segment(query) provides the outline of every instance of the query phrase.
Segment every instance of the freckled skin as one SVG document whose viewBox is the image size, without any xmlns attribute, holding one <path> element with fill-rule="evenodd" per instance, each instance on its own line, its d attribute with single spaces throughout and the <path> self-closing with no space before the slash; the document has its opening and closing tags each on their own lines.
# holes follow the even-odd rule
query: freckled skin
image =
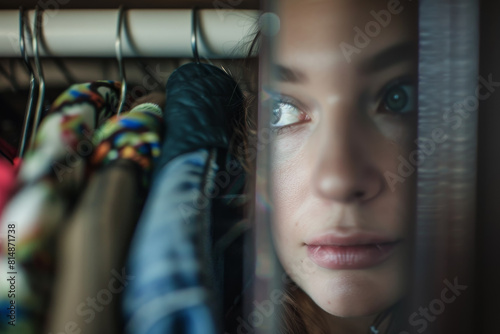
<svg viewBox="0 0 500 334">
<path fill-rule="evenodd" d="M 388 260 L 374 267 L 352 270 L 331 270 L 313 265 L 312 272 L 302 273 L 296 282 L 331 320 L 332 326 L 347 328 L 364 333 L 375 316 L 401 298 L 405 292 L 409 259 L 408 253 L 413 209 L 415 175 L 406 178 L 404 183 L 398 183 L 392 192 L 384 176 L 386 171 L 397 173 L 400 155 L 407 160 L 414 147 L 412 143 L 416 136 L 416 114 L 403 117 L 394 113 L 377 112 L 375 94 L 391 81 L 402 76 L 415 75 L 417 67 L 416 58 L 401 62 L 375 73 L 366 74 L 361 71 L 362 65 L 383 50 L 401 42 L 416 42 L 416 26 L 413 8 L 407 7 L 399 15 L 392 15 L 390 24 L 348 63 L 339 47 L 341 42 L 354 43 L 354 26 L 364 28 L 366 22 L 374 21 L 369 11 L 387 9 L 387 1 L 358 1 L 338 0 L 306 1 L 280 0 L 278 10 L 281 26 L 277 38 L 276 61 L 281 65 L 300 70 L 307 79 L 301 83 L 273 82 L 274 87 L 281 93 L 300 101 L 312 119 L 278 135 L 274 140 L 272 161 L 274 210 L 273 234 L 280 260 L 288 273 L 301 266 L 308 257 L 304 239 L 330 230 L 343 231 L 369 231 L 405 240 Z M 364 93 L 372 104 L 359 106 Z M 358 199 L 352 195 L 357 192 L 364 192 L 364 196 Z"/>
</svg>

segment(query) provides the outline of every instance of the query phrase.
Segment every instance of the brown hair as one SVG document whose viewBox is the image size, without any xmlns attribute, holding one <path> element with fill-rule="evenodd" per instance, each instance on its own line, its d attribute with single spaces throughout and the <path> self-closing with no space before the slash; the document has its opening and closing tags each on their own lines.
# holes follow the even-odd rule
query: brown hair
<svg viewBox="0 0 500 334">
<path fill-rule="evenodd" d="M 249 155 L 249 147 L 255 146 L 257 129 L 257 118 L 258 102 L 257 104 L 258 89 L 259 59 L 253 55 L 255 50 L 258 46 L 258 42 L 260 38 L 260 31 L 257 31 L 248 48 L 247 56 L 240 65 L 240 69 L 238 74 L 230 73 L 237 82 L 244 95 L 243 108 L 242 112 L 234 119 L 233 128 L 233 137 L 232 137 L 229 150 L 240 162 L 245 170 L 250 176 L 254 175 L 254 162 Z"/>
<path fill-rule="evenodd" d="M 330 332 L 330 328 L 325 318 L 321 316 L 323 312 L 315 302 L 301 289 L 293 283 L 285 284 L 285 294 L 283 300 L 283 306 L 280 313 L 280 334 L 326 334 Z"/>
</svg>

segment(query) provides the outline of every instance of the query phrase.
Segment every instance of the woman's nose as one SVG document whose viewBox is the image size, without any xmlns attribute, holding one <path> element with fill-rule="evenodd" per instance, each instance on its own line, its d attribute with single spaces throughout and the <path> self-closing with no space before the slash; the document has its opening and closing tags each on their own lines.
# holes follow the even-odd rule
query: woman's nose
<svg viewBox="0 0 500 334">
<path fill-rule="evenodd" d="M 319 144 L 315 150 L 315 165 L 312 176 L 313 187 L 318 196 L 334 201 L 343 202 L 363 202 L 375 198 L 382 190 L 384 186 L 383 171 L 379 171 L 373 157 L 370 153 L 374 138 L 369 138 L 369 130 L 363 128 L 361 122 L 353 117 L 344 117 L 340 115 L 334 119 L 327 120 L 320 128 L 318 135 Z"/>
</svg>

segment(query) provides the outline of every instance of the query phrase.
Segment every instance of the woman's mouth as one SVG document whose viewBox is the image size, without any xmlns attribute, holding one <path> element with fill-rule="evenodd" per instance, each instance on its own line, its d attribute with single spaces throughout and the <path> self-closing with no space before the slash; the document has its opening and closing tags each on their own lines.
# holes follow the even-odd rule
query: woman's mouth
<svg viewBox="0 0 500 334">
<path fill-rule="evenodd" d="M 335 242 L 330 236 L 310 243 L 306 243 L 309 258 L 316 264 L 321 267 L 328 269 L 361 269 L 375 266 L 385 261 L 393 254 L 396 247 L 400 242 L 400 240 L 394 241 L 383 240 L 383 238 L 366 238 L 362 241 L 357 241 L 353 238 L 339 239 L 339 242 Z"/>
<path fill-rule="evenodd" d="M 393 252 L 394 249 L 398 242 L 392 243 L 345 246 L 332 246 L 328 245 L 322 246 L 308 246 L 308 255 L 312 261 L 321 267 L 329 269 L 359 269 L 371 267 L 379 264 L 386 260 Z"/>
</svg>

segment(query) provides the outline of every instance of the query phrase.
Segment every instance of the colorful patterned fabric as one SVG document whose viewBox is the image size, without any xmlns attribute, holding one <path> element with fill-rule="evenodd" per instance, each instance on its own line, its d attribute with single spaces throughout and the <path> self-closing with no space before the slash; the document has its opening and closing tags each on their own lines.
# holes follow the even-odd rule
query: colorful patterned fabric
<svg viewBox="0 0 500 334">
<path fill-rule="evenodd" d="M 48 116 L 43 120 L 36 135 L 34 146 L 30 148 L 25 157 L 24 164 L 20 172 L 20 181 L 24 183 L 34 182 L 44 177 L 56 177 L 57 181 L 62 182 L 68 178 L 82 182 L 84 162 L 92 152 L 92 138 L 94 130 L 115 113 L 120 93 L 120 83 L 111 81 L 97 81 L 89 83 L 73 85 L 56 99 L 52 106 Z"/>
<path fill-rule="evenodd" d="M 107 81 L 98 81 L 90 83 L 73 85 L 56 99 L 49 114 L 43 121 L 37 134 L 34 146 L 27 152 L 18 176 L 18 182 L 22 190 L 18 194 L 24 193 L 29 188 L 41 183 L 43 191 L 35 191 L 39 194 L 44 193 L 49 198 L 61 196 L 66 204 L 75 195 L 83 183 L 83 178 L 85 174 L 85 161 L 93 151 L 92 136 L 96 125 L 100 125 L 116 108 L 120 87 L 119 82 Z M 44 214 L 32 207 L 37 201 L 20 202 L 14 198 L 8 215 L 4 213 L 0 226 L 4 226 L 9 221 L 17 221 L 19 225 L 17 233 L 18 242 L 42 240 L 39 233 L 43 224 L 39 217 L 49 218 L 58 216 L 55 212 Z M 19 203 L 20 207 L 16 207 L 15 203 Z M 55 193 L 49 196 L 49 192 Z"/>
<path fill-rule="evenodd" d="M 18 178 L 20 189 L 8 204 L 0 222 L 1 234 L 6 235 L 7 224 L 16 224 L 16 258 L 18 289 L 22 294 L 16 297 L 17 318 L 15 327 L 9 325 L 5 322 L 0 322 L 0 333 L 18 333 L 21 327 L 24 334 L 35 333 L 41 330 L 41 324 L 46 308 L 54 271 L 54 239 L 66 213 L 83 185 L 85 180 L 87 161 L 93 151 L 92 137 L 95 129 L 115 112 L 120 90 L 120 83 L 111 81 L 99 81 L 90 83 L 74 85 L 64 92 L 54 103 L 48 116 L 41 122 L 34 144 L 26 154 Z M 0 316 L 5 319 L 7 310 L 3 305 L 9 304 L 7 285 L 1 285 L 0 298 L 1 311 Z M 2 260 L 6 258 L 6 245 L 2 243 Z"/>
<path fill-rule="evenodd" d="M 145 171 L 150 172 L 153 164 L 153 159 L 157 158 L 160 154 L 160 144 L 163 137 L 164 129 L 164 125 L 161 108 L 154 104 L 146 103 L 138 106 L 131 110 L 129 113 L 113 117 L 100 128 L 96 133 L 93 140 L 96 145 L 95 151 L 91 159 L 94 168 L 107 164 L 118 159 L 125 159 L 132 160 L 139 164 Z"/>
</svg>

